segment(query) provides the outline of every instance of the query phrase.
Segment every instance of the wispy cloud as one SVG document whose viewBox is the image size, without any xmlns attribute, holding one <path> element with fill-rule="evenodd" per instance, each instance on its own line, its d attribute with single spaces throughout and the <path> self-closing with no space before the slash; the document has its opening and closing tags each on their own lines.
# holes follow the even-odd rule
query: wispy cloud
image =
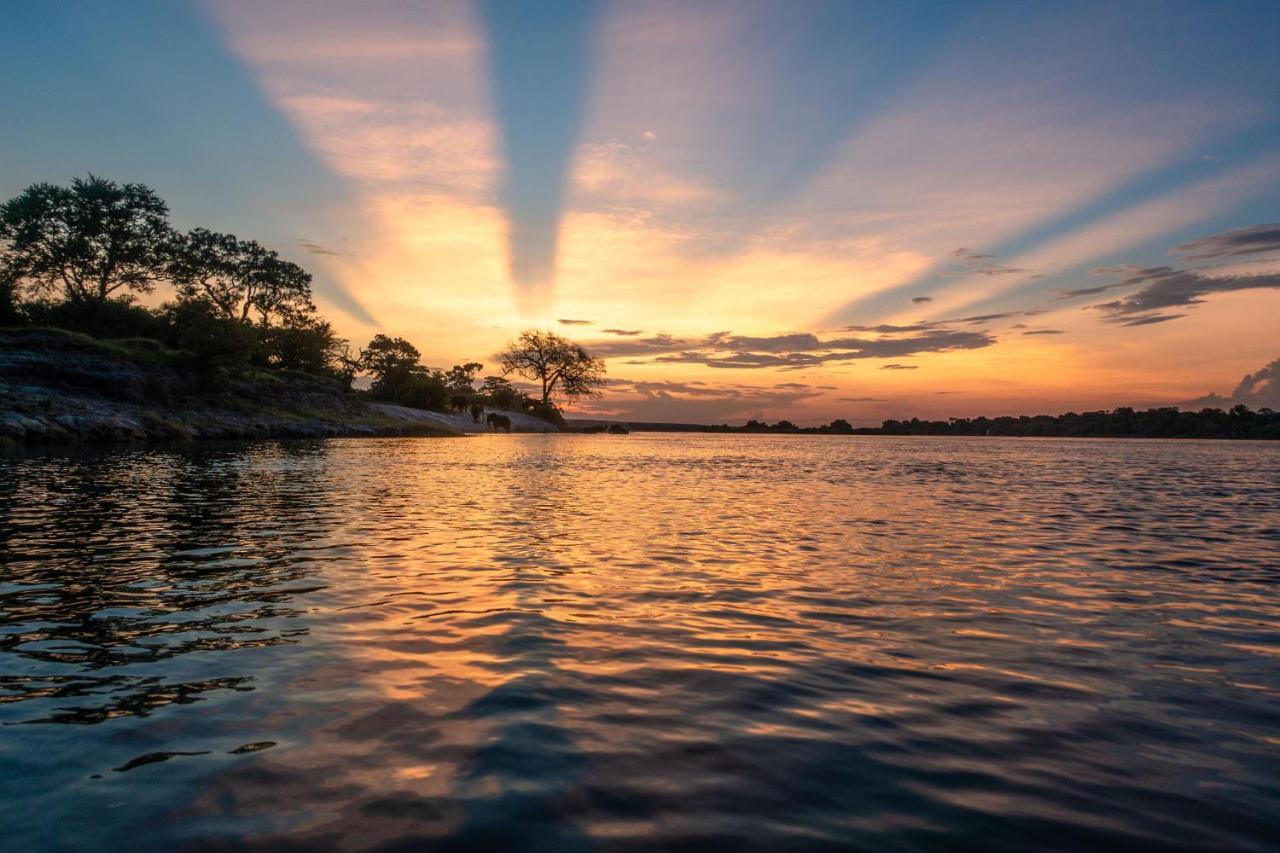
<svg viewBox="0 0 1280 853">
<path fill-rule="evenodd" d="M 1217 259 L 1263 253 L 1280 252 L 1280 223 L 1272 223 L 1236 229 L 1208 237 L 1187 242 L 1174 248 L 1173 253 L 1184 255 L 1187 261 Z"/>
<path fill-rule="evenodd" d="M 1094 306 L 1120 324 L 1130 326 L 1169 321 L 1185 314 L 1157 314 L 1171 308 L 1181 308 L 1202 304 L 1210 294 L 1263 289 L 1280 289 L 1280 273 L 1253 275 L 1210 276 L 1194 271 L 1176 269 L 1167 266 L 1142 269 L 1123 281 L 1111 285 L 1118 288 L 1139 287 L 1137 291 L 1120 299 Z"/>
<path fill-rule="evenodd" d="M 984 331 L 964 331 L 936 329 L 910 336 L 854 337 L 823 339 L 812 333 L 797 333 L 764 337 L 736 335 L 726 332 L 715 333 L 698 338 L 677 337 L 665 334 L 648 338 L 622 341 L 602 341 L 592 345 L 593 352 L 605 357 L 651 355 L 654 362 L 664 364 L 699 364 L 707 367 L 749 369 L 772 368 L 792 369 L 845 361 L 977 349 L 994 345 L 996 339 Z"/>
</svg>

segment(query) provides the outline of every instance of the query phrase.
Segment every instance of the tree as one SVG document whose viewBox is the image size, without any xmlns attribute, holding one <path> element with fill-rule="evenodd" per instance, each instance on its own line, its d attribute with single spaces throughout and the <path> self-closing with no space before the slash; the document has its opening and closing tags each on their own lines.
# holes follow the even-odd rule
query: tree
<svg viewBox="0 0 1280 853">
<path fill-rule="evenodd" d="M 604 383 L 605 366 L 603 361 L 592 357 L 580 346 L 552 332 L 529 330 L 522 333 L 518 339 L 510 344 L 500 357 L 504 377 L 513 373 L 541 384 L 541 402 L 544 407 L 550 405 L 552 396 L 558 390 L 560 395 L 569 398 L 598 395 L 598 387 Z"/>
<path fill-rule="evenodd" d="M 49 296 L 60 292 L 67 301 L 102 304 L 119 291 L 147 293 L 165 276 L 167 252 L 173 234 L 167 221 L 168 205 L 143 184 L 121 184 L 91 175 L 86 179 L 73 179 L 70 188 L 39 182 L 0 206 L 0 278 L 6 278 L 37 296 Z"/>
<path fill-rule="evenodd" d="M 0 273 L 0 326 L 16 324 L 21 318 L 17 309 L 16 286 L 13 280 L 7 275 Z"/>
<path fill-rule="evenodd" d="M 262 353 L 268 366 L 276 368 L 295 370 L 318 375 L 330 375 L 345 376 L 340 361 L 342 347 L 347 343 L 336 335 L 328 321 L 310 318 L 305 321 L 283 326 L 258 329 Z"/>
<path fill-rule="evenodd" d="M 473 385 L 476 375 L 483 366 L 481 363 L 470 362 L 460 365 L 456 365 L 443 374 L 443 381 L 451 392 L 470 394 L 475 392 Z"/>
<path fill-rule="evenodd" d="M 304 324 L 316 308 L 311 299 L 311 276 L 297 265 L 280 258 L 277 253 L 252 240 L 241 241 L 232 235 L 196 228 L 184 235 L 177 236 L 171 243 L 169 272 L 181 300 L 204 299 L 217 308 L 223 316 L 250 323 L 250 312 L 257 312 L 260 326 L 268 327 L 273 317 L 285 325 Z"/>
<path fill-rule="evenodd" d="M 166 304 L 162 314 L 169 328 L 167 338 L 170 344 L 191 354 L 202 367 L 217 370 L 238 370 L 248 366 L 259 350 L 258 336 L 253 328 L 234 319 L 225 317 L 215 305 L 203 298 Z"/>
<path fill-rule="evenodd" d="M 503 409 L 515 409 L 522 408 L 525 397 L 523 393 L 514 387 L 505 377 L 497 376 L 489 376 L 484 379 L 479 392 L 493 407 Z"/>
<path fill-rule="evenodd" d="M 409 389 L 416 377 L 425 375 L 427 371 L 419 362 L 420 352 L 403 338 L 392 338 L 378 333 L 361 353 L 360 360 L 363 369 L 371 375 L 373 379 L 370 391 L 375 396 L 398 401 Z"/>
<path fill-rule="evenodd" d="M 346 387 L 350 388 L 356 375 L 364 369 L 363 352 L 354 348 L 348 340 L 337 337 L 334 352 L 335 371 Z"/>
</svg>

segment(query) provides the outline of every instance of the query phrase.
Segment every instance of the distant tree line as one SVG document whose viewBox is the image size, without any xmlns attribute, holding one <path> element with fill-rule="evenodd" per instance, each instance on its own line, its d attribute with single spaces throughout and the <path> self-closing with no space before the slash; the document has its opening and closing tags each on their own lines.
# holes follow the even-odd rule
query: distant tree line
<svg viewBox="0 0 1280 853">
<path fill-rule="evenodd" d="M 0 206 L 0 326 L 51 326 L 150 348 L 158 346 L 185 354 L 216 377 L 253 369 L 291 370 L 330 378 L 350 389 L 358 375 L 370 378 L 369 397 L 436 411 L 478 401 L 494 408 L 523 409 L 552 421 L 564 422 L 553 399 L 594 395 L 603 380 L 604 365 L 575 344 L 549 332 L 527 331 L 501 355 L 502 375 L 488 376 L 476 387 L 482 364 L 470 361 L 443 371 L 422 365 L 420 351 L 405 339 L 378 334 L 363 348 L 355 348 L 320 317 L 312 298 L 312 275 L 256 241 L 197 227 L 182 234 L 169 225 L 167 204 L 147 186 L 90 176 L 63 186 L 39 182 Z M 170 284 L 173 297 L 152 310 L 137 303 L 137 297 L 154 292 L 160 283 Z M 538 383 L 539 395 L 532 398 L 506 379 L 511 374 Z"/>
<path fill-rule="evenodd" d="M 1205 408 L 1198 411 L 1184 411 L 1174 407 L 1162 407 L 1139 411 L 1127 406 L 1108 411 L 1013 417 L 950 418 L 944 421 L 890 420 L 884 422 L 878 432 L 893 435 L 957 435 L 1091 437 L 1198 438 L 1246 439 L 1280 439 L 1280 414 L 1265 407 L 1255 411 L 1244 405 L 1237 405 L 1228 410 Z"/>
<path fill-rule="evenodd" d="M 1280 439 L 1280 413 L 1264 407 L 1255 411 L 1244 405 L 1236 405 L 1228 410 L 1205 408 L 1198 411 L 1184 411 L 1174 407 L 1162 407 L 1139 411 L 1126 406 L 1112 410 L 1057 415 L 954 418 L 943 420 L 885 420 L 880 427 L 853 428 L 844 418 L 819 427 L 800 427 L 785 419 L 772 424 L 752 419 L 741 426 L 715 425 L 627 423 L 635 430 L 809 434 L 924 435 L 1044 437 L 1096 437 Z"/>
</svg>

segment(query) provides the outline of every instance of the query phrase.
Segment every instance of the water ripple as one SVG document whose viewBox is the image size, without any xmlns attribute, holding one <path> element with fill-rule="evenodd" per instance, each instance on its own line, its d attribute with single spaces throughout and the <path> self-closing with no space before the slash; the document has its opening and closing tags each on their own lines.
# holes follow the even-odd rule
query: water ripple
<svg viewBox="0 0 1280 853">
<path fill-rule="evenodd" d="M 0 460 L 0 788 L 15 849 L 788 849 L 1174 847 L 1269 849 L 1280 839 L 1280 632 L 1280 447 L 1264 443 L 636 435 L 630 436 L 493 436 L 463 440 L 350 440 L 9 456 Z"/>
</svg>

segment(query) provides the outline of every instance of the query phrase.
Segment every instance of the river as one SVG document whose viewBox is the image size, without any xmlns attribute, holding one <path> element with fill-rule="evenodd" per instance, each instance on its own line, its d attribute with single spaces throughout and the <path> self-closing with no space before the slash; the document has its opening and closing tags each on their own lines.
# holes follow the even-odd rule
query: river
<svg viewBox="0 0 1280 853">
<path fill-rule="evenodd" d="M 536 435 L 276 442 L 0 456 L 0 788 L 6 849 L 343 849 L 700 850 L 1186 847 L 1264 849 L 1280 841 L 1280 443 L 1180 441 L 638 434 L 627 436 Z"/>
</svg>

